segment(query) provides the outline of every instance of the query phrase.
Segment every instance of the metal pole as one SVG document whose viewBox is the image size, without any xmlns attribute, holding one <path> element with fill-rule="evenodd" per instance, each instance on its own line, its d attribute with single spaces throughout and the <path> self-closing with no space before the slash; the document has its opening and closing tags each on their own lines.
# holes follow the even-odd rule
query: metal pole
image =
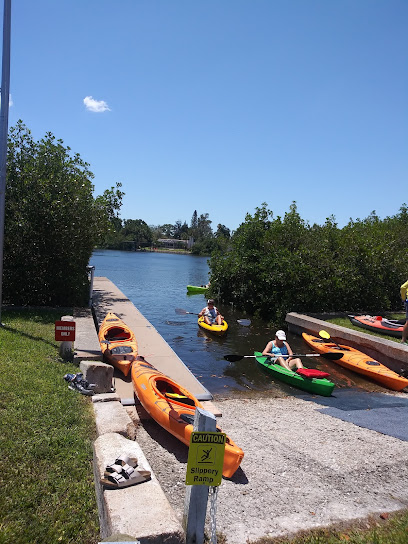
<svg viewBox="0 0 408 544">
<path fill-rule="evenodd" d="M 2 326 L 1 318 L 2 298 L 3 266 L 4 229 L 5 217 L 5 200 L 6 178 L 7 152 L 8 124 L 9 101 L 10 85 L 10 39 L 11 17 L 11 0 L 4 0 L 3 35 L 2 70 L 1 93 L 0 120 L 0 326 Z"/>
</svg>

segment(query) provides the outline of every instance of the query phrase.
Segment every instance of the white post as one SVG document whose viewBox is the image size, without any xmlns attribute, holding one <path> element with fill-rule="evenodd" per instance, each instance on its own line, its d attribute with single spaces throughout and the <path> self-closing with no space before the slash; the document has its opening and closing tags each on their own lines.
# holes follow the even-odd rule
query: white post
<svg viewBox="0 0 408 544">
<path fill-rule="evenodd" d="M 4 229 L 5 215 L 5 200 L 6 178 L 7 152 L 8 123 L 10 84 L 10 45 L 11 11 L 11 0 L 4 0 L 3 35 L 2 75 L 1 86 L 0 126 L 0 326 L 2 326 L 1 319 L 2 295 L 3 267 Z"/>
<path fill-rule="evenodd" d="M 204 540 L 204 530 L 207 507 L 209 487 L 204 485 L 187 485 L 184 509 L 183 522 L 184 529 L 186 533 L 186 544 L 203 544 Z M 196 408 L 194 423 L 194 431 L 201 431 L 216 432 L 216 419 L 213 414 L 200 408 Z"/>
<path fill-rule="evenodd" d="M 59 354 L 63 360 L 72 360 L 73 358 L 73 342 L 71 341 L 61 341 L 59 349 Z M 66 315 L 68 316 L 63 316 L 61 317 L 61 321 L 67 321 L 69 322 L 74 320 L 73 316 L 70 316 Z"/>
</svg>

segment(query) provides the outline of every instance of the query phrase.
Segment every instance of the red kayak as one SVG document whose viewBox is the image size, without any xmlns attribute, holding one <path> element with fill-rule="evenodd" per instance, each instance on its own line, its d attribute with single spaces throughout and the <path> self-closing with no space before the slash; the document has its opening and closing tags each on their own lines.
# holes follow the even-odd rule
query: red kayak
<svg viewBox="0 0 408 544">
<path fill-rule="evenodd" d="M 405 323 L 405 319 L 398 320 L 388 319 L 381 316 L 361 315 L 357 316 L 353 315 L 348 315 L 349 318 L 352 324 L 374 332 L 380 333 L 400 338 L 402 337 L 402 333 L 403 327 Z"/>
</svg>

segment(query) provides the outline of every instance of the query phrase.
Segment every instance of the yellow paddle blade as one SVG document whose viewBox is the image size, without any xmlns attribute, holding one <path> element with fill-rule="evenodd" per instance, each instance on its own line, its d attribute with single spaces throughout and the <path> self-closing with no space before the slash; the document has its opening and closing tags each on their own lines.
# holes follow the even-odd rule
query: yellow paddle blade
<svg viewBox="0 0 408 544">
<path fill-rule="evenodd" d="M 329 333 L 327 331 L 323 330 L 319 331 L 319 337 L 326 339 L 330 339 L 331 338 Z"/>
</svg>

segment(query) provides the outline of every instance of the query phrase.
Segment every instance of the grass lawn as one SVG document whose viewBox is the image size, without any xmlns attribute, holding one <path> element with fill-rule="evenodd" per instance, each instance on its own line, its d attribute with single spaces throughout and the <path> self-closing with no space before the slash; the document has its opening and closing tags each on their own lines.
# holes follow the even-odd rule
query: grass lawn
<svg viewBox="0 0 408 544">
<path fill-rule="evenodd" d="M 374 518 L 362 521 L 356 523 L 353 528 L 340 528 L 318 529 L 304 534 L 292 539 L 279 538 L 275 539 L 264 538 L 247 544 L 407 544 L 408 540 L 408 512 L 399 512 L 394 514 L 384 515 L 384 520 L 379 517 L 375 520 Z"/>
<path fill-rule="evenodd" d="M 6 311 L 1 314 L 5 327 L 0 328 L 0 359 L 1 363 L 0 386 L 0 483 L 0 544 L 37 544 L 70 543 L 93 544 L 99 541 L 99 526 L 92 468 L 92 443 L 96 436 L 94 418 L 90 399 L 68 389 L 67 384 L 63 377 L 66 372 L 79 372 L 74 364 L 61 362 L 58 355 L 58 346 L 54 339 L 54 322 L 69 312 L 60 310 L 55 311 L 45 310 Z"/>
</svg>

